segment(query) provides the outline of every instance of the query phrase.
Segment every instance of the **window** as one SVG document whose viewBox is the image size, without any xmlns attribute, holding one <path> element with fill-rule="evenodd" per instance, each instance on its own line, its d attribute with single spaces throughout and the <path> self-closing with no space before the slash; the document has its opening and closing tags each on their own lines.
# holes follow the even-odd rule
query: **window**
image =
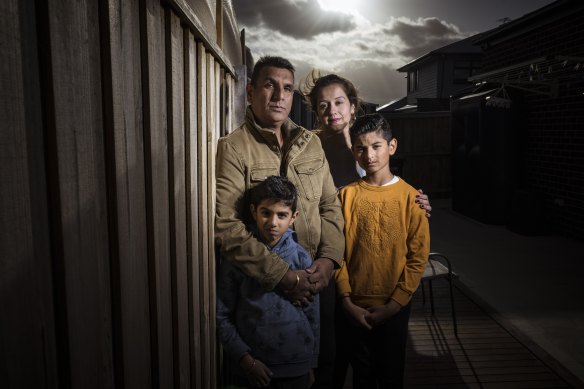
<svg viewBox="0 0 584 389">
<path fill-rule="evenodd" d="M 468 83 L 468 78 L 478 73 L 480 69 L 480 61 L 459 60 L 454 62 L 453 75 L 453 82 L 458 84 L 463 83 Z"/>
<path fill-rule="evenodd" d="M 418 90 L 418 71 L 417 69 L 408 72 L 408 92 L 413 92 L 417 90 Z"/>
</svg>

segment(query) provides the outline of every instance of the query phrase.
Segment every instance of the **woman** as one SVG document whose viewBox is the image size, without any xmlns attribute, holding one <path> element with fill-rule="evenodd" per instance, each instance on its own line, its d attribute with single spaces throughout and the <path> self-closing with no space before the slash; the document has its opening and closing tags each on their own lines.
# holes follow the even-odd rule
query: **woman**
<svg viewBox="0 0 584 389">
<path fill-rule="evenodd" d="M 349 129 L 355 119 L 357 113 L 361 111 L 361 100 L 353 83 L 347 79 L 334 74 L 321 76 L 317 70 L 313 70 L 304 81 L 299 89 L 312 110 L 316 114 L 318 127 L 316 131 L 321 141 L 335 185 L 339 188 L 357 180 L 366 174 L 355 161 L 351 148 Z M 316 381 L 313 388 L 343 388 L 350 350 L 342 350 L 343 339 L 334 340 L 334 324 L 339 319 L 334 319 L 335 315 L 342 314 L 342 309 L 335 309 L 336 292 L 335 283 L 331 281 L 326 289 L 320 293 L 321 302 L 330 301 L 321 305 L 321 328 L 326 329 L 326 333 L 321 334 L 321 345 L 319 367 L 316 372 Z M 431 214 L 431 207 L 427 196 L 421 190 L 416 201 L 425 212 L 428 219 Z"/>
<path fill-rule="evenodd" d="M 351 151 L 351 143 L 349 133 L 349 129 L 361 107 L 361 100 L 355 87 L 350 80 L 334 74 L 320 76 L 318 71 L 314 70 L 305 80 L 300 88 L 305 99 L 317 117 L 317 133 L 320 139 L 327 158 L 335 185 L 339 188 L 357 180 L 365 174 L 356 162 Z M 417 200 L 421 208 L 426 210 L 427 217 L 430 217 L 432 208 L 426 195 L 421 190 Z"/>
</svg>

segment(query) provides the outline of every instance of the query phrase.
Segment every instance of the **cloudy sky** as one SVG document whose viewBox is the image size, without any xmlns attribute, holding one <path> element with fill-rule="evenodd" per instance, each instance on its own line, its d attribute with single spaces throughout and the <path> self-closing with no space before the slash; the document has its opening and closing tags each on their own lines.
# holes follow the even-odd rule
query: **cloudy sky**
<svg viewBox="0 0 584 389">
<path fill-rule="evenodd" d="M 312 68 L 317 68 L 326 73 L 334 72 L 352 80 L 366 101 L 383 104 L 406 94 L 405 75 L 395 70 L 414 59 L 432 50 L 469 36 L 498 26 L 504 18 L 515 19 L 552 2 L 552 0 L 232 0 L 240 29 L 245 28 L 246 42 L 256 60 L 263 55 L 279 55 L 290 59 L 297 69 L 296 76 L 297 81 L 306 76 Z"/>
</svg>

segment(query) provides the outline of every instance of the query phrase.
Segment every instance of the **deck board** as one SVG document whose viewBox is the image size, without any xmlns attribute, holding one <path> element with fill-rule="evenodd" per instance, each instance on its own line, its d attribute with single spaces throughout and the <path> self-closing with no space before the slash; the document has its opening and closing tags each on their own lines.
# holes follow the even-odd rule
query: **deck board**
<svg viewBox="0 0 584 389">
<path fill-rule="evenodd" d="M 454 288 L 455 300 L 458 328 L 458 338 L 454 334 L 447 283 L 443 282 L 434 282 L 435 315 L 431 314 L 428 290 L 426 288 L 426 301 L 424 305 L 421 292 L 417 292 L 412 301 L 412 306 L 406 355 L 405 388 L 441 389 L 474 388 L 495 388 L 499 389 L 516 388 L 570 388 L 569 383 L 544 362 L 479 306 L 458 289 Z M 345 384 L 346 389 L 352 388 L 350 371 Z"/>
<path fill-rule="evenodd" d="M 446 282 L 434 282 L 435 316 L 431 314 L 428 290 L 426 290 L 426 304 L 422 303 L 421 292 L 416 293 L 413 300 L 406 360 L 405 388 L 454 388 L 458 387 L 495 388 L 570 388 L 569 384 L 506 330 L 478 305 L 456 288 L 454 289 L 458 328 L 458 338 L 454 335 L 447 284 Z"/>
</svg>

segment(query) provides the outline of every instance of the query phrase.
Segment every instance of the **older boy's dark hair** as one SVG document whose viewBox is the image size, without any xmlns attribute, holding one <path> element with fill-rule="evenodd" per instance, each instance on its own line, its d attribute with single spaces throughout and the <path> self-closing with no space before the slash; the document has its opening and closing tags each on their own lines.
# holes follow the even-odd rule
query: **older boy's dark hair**
<svg viewBox="0 0 584 389">
<path fill-rule="evenodd" d="M 254 66 L 252 73 L 250 82 L 253 87 L 258 79 L 261 71 L 264 67 L 274 67 L 282 69 L 286 69 L 290 71 L 294 75 L 295 70 L 294 66 L 290 62 L 290 61 L 284 58 L 275 56 L 263 56 L 258 60 Z"/>
<path fill-rule="evenodd" d="M 297 204 L 297 190 L 293 183 L 290 182 L 286 177 L 278 176 L 269 176 L 259 184 L 251 189 L 250 188 L 249 197 L 250 204 L 252 204 L 256 207 L 264 200 L 268 199 L 274 202 L 281 202 L 291 208 L 292 212 L 296 212 Z"/>
<path fill-rule="evenodd" d="M 385 118 L 381 114 L 377 113 L 372 113 L 374 114 L 369 114 L 358 117 L 353 124 L 350 129 L 350 137 L 353 144 L 357 137 L 363 134 L 371 132 L 379 132 L 383 137 L 386 141 L 391 141 L 393 137 L 391 129 L 389 124 Z"/>
</svg>

